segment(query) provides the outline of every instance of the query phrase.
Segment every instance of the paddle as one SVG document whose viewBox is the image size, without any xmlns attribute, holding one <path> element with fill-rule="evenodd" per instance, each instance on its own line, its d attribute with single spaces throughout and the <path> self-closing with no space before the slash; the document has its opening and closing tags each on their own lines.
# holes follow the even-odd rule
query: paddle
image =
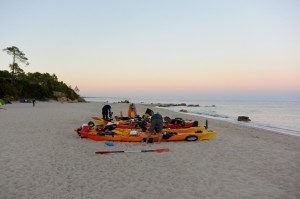
<svg viewBox="0 0 300 199">
<path fill-rule="evenodd" d="M 158 153 L 167 152 L 170 150 L 167 148 L 159 148 L 161 149 L 148 150 L 144 150 L 128 151 L 98 151 L 94 153 L 99 154 L 103 154 L 118 153 L 129 153 L 144 152 L 156 152 Z"/>
</svg>

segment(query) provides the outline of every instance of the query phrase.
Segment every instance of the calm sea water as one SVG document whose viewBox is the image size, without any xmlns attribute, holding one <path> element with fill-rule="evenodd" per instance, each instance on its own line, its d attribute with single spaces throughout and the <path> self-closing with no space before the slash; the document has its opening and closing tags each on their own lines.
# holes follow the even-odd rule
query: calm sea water
<svg viewBox="0 0 300 199">
<path fill-rule="evenodd" d="M 177 106 L 165 108 L 167 109 L 178 112 L 182 109 L 188 110 L 188 114 L 200 115 L 208 118 L 212 118 L 240 124 L 274 131 L 284 133 L 300 136 L 300 101 L 227 101 L 229 100 L 224 101 L 220 100 L 208 101 L 197 100 L 191 101 L 185 100 L 179 101 L 173 100 L 158 100 L 136 99 L 121 98 L 87 97 L 85 101 L 98 102 L 102 102 L 107 101 L 111 103 L 122 101 L 126 99 L 134 103 L 170 103 L 177 104 L 184 103 L 188 105 L 199 105 L 199 107 Z M 238 122 L 237 120 L 238 116 L 248 116 L 252 120 L 249 122 Z"/>
</svg>

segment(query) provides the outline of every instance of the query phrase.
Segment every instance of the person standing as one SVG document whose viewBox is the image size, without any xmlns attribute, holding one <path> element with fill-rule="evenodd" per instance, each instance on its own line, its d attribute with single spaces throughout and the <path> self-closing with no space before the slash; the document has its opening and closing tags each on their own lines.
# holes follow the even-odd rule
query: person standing
<svg viewBox="0 0 300 199">
<path fill-rule="evenodd" d="M 35 106 L 35 99 L 32 100 L 33 106 L 34 108 Z"/>
<path fill-rule="evenodd" d="M 152 115 L 151 120 L 151 125 L 147 134 L 146 141 L 147 144 L 149 140 L 151 135 L 154 131 L 156 128 L 158 131 L 159 135 L 158 139 L 158 143 L 160 143 L 162 138 L 163 121 L 163 119 L 162 115 L 157 112 L 156 114 Z"/>
<path fill-rule="evenodd" d="M 102 111 L 102 115 L 104 120 L 109 120 L 109 116 L 110 118 L 112 116 L 111 107 L 111 106 L 107 104 L 103 106 Z"/>
</svg>

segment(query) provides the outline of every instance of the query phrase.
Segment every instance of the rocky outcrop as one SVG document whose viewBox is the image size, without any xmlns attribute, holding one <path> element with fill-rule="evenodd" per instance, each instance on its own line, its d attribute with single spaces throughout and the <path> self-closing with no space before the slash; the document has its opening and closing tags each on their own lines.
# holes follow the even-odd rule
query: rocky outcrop
<svg viewBox="0 0 300 199">
<path fill-rule="evenodd" d="M 188 111 L 184 109 L 182 109 L 178 112 L 182 112 L 187 113 Z"/>
<path fill-rule="evenodd" d="M 238 120 L 237 118 L 238 121 L 242 121 L 246 122 L 251 121 L 249 117 L 247 116 L 238 116 Z"/>
<path fill-rule="evenodd" d="M 84 99 L 80 97 L 77 99 L 75 99 L 73 100 L 67 97 L 66 97 L 65 93 L 56 91 L 53 91 L 53 95 L 56 97 L 57 101 L 62 102 L 60 103 L 69 102 L 85 102 L 85 101 Z"/>
<path fill-rule="evenodd" d="M 71 103 L 71 102 L 75 103 L 80 102 L 84 102 L 86 101 L 82 98 L 80 98 L 72 100 L 66 97 L 57 97 L 57 101 L 61 102 L 62 103 L 66 102 Z"/>
<path fill-rule="evenodd" d="M 66 95 L 62 92 L 57 91 L 53 91 L 53 95 L 58 98 L 65 97 Z"/>
<path fill-rule="evenodd" d="M 200 105 L 198 104 L 193 105 L 195 104 L 190 104 L 186 106 L 191 107 L 200 107 Z"/>
</svg>

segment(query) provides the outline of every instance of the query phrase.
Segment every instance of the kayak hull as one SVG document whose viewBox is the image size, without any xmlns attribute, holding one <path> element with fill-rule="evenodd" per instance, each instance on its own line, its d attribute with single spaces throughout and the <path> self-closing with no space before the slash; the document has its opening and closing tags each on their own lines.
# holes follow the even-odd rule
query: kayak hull
<svg viewBox="0 0 300 199">
<path fill-rule="evenodd" d="M 138 131 L 136 135 L 129 135 L 131 134 L 123 135 L 117 135 L 119 134 L 114 135 L 110 135 L 104 134 L 100 135 L 95 131 L 83 132 L 85 131 L 80 131 L 81 138 L 87 138 L 96 141 L 106 141 L 127 142 L 141 142 L 146 138 L 147 134 L 143 132 L 139 132 Z M 216 136 L 217 132 L 215 131 L 204 131 L 206 132 L 198 133 L 169 133 L 167 132 L 163 133 L 163 137 L 162 142 L 179 141 L 190 141 L 205 140 L 209 140 Z M 158 134 L 153 134 L 155 135 L 150 135 L 152 136 L 150 137 L 154 139 L 154 143 L 158 141 Z"/>
</svg>

